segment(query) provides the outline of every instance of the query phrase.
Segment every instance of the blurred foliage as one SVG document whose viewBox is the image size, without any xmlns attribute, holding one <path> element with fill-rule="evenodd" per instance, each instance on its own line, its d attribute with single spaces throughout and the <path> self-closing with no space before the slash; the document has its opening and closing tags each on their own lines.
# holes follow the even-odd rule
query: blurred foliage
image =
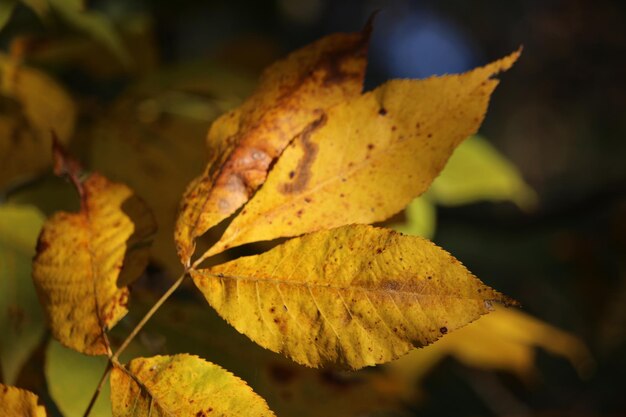
<svg viewBox="0 0 626 417">
<path fill-rule="evenodd" d="M 578 212 L 545 214 L 544 207 L 573 198 L 567 191 L 550 194 L 566 181 L 591 189 L 602 173 L 583 155 L 559 151 L 558 145 L 582 143 L 580 153 L 600 153 L 577 135 L 607 133 L 603 123 L 615 116 L 609 108 L 596 122 L 583 119 L 585 106 L 603 108 L 605 96 L 592 90 L 606 81 L 596 81 L 583 87 L 586 97 L 562 107 L 572 115 L 557 124 L 555 117 L 567 96 L 575 93 L 539 77 L 525 81 L 507 102 L 516 126 L 530 126 L 524 129 L 502 126 L 497 113 L 487 125 L 487 136 L 514 158 L 541 197 L 541 205 L 516 168 L 482 138 L 471 138 L 457 150 L 431 191 L 408 207 L 397 230 L 442 239 L 462 259 L 469 259 L 478 275 L 497 277 L 521 295 L 528 310 L 537 313 L 591 341 L 597 339 L 602 349 L 592 346 L 599 365 L 594 374 L 589 353 L 577 338 L 521 312 L 500 311 L 478 322 L 428 348 L 416 352 L 384 368 L 350 373 L 302 368 L 251 343 L 186 293 L 162 309 L 126 354 L 191 352 L 219 363 L 247 381 L 279 415 L 364 415 L 384 410 L 421 410 L 459 415 L 451 398 L 458 396 L 460 404 L 489 403 L 491 396 L 472 393 L 480 399 L 466 400 L 458 378 L 463 374 L 446 357 L 497 376 L 496 386 L 539 408 L 548 403 L 556 415 L 578 400 L 589 415 L 618 410 L 623 405 L 617 376 L 626 366 L 623 360 L 626 274 L 622 260 L 626 244 L 625 204 L 597 209 L 607 199 L 601 194 Z M 134 289 L 138 300 L 118 330 L 128 332 L 152 299 L 179 269 L 171 236 L 178 199 L 188 181 L 204 165 L 204 137 L 213 118 L 238 104 L 254 83 L 253 73 L 281 49 L 270 37 L 252 37 L 258 46 L 252 52 L 244 36 L 218 52 L 230 63 L 245 63 L 244 72 L 213 61 L 169 65 L 159 56 L 174 54 L 166 48 L 171 22 L 164 18 L 174 6 L 152 6 L 156 12 L 128 13 L 118 20 L 75 1 L 1 1 L 0 30 L 13 34 L 0 61 L 0 202 L 0 330 L 4 336 L 0 342 L 2 381 L 33 388 L 45 402 L 53 403 L 68 416 L 82 412 L 105 365 L 99 360 L 70 352 L 53 341 L 45 345 L 45 369 L 22 368 L 45 337 L 30 275 L 30 261 L 43 214 L 78 206 L 75 194 L 62 181 L 45 175 L 50 160 L 48 131 L 52 128 L 93 168 L 134 187 L 154 210 L 160 227 L 153 253 L 154 265 Z M 573 40 L 590 51 L 589 33 L 569 26 L 585 8 L 575 1 L 563 11 L 524 9 L 533 22 L 530 39 L 495 40 L 488 44 L 500 52 L 523 41 L 535 46 L 548 36 L 550 43 L 538 54 L 529 53 L 521 72 L 539 68 L 555 79 L 561 76 Z M 480 40 L 490 35 L 483 20 L 520 23 L 497 6 L 472 21 Z M 507 204 L 475 204 L 480 201 L 509 201 L 526 210 L 537 207 L 547 220 L 523 217 L 521 226 L 509 224 L 521 215 Z M 547 358 L 537 348 L 566 357 L 582 376 L 592 378 L 587 386 L 557 362 Z M 615 29 L 612 6 L 597 6 L 596 19 Z M 548 99 L 523 87 L 529 82 L 555 91 Z M 99 399 L 102 415 L 107 415 L 106 394 Z M 26 9 L 34 11 L 38 24 L 24 17 Z M 570 177 L 565 174 L 571 165 L 583 167 Z M 606 163 L 608 175 L 618 177 L 613 164 Z M 603 66 L 607 82 L 616 68 Z M 618 152 L 608 152 L 607 161 L 623 157 Z M 513 382 L 501 372 L 517 375 L 522 382 Z M 594 64 L 585 66 L 576 59 L 576 66 L 591 72 Z M 479 387 L 471 373 L 465 384 Z M 621 90 L 616 90 L 605 98 L 611 102 Z M 620 133 L 617 121 L 608 134 Z M 483 229 L 486 215 L 495 221 Z M 539 230 L 535 236 L 525 227 L 529 225 Z M 14 82 L 17 73 L 24 81 L 18 86 Z M 621 38 L 614 29 L 610 42 Z M 544 141 L 529 141 L 534 134 Z M 482 414 L 498 414 L 492 408 Z"/>
</svg>

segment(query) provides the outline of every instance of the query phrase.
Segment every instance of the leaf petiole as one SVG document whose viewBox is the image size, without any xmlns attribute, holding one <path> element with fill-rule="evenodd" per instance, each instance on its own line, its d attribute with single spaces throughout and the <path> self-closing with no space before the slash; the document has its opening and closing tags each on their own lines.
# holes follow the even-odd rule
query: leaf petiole
<svg viewBox="0 0 626 417">
<path fill-rule="evenodd" d="M 144 326 L 162 305 L 175 291 L 182 283 L 188 274 L 187 269 L 172 285 L 150 309 L 139 322 L 113 355 L 110 360 L 114 362 L 117 361 L 119 357 L 141 330 Z"/>
</svg>

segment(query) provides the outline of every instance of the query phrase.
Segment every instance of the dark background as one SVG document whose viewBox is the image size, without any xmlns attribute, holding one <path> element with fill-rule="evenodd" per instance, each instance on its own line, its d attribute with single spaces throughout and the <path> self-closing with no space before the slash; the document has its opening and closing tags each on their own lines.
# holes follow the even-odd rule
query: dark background
<svg viewBox="0 0 626 417">
<path fill-rule="evenodd" d="M 467 70 L 504 56 L 523 44 L 524 51 L 518 63 L 503 76 L 480 132 L 519 167 L 525 179 L 538 192 L 540 201 L 536 210 L 526 214 L 511 204 L 478 203 L 454 208 L 440 208 L 436 242 L 456 256 L 484 281 L 521 301 L 525 311 L 580 337 L 592 351 L 596 364 L 594 373 L 582 380 L 565 360 L 538 351 L 539 380 L 527 385 L 506 374 L 495 375 L 511 401 L 495 404 L 465 376 L 472 371 L 451 359 L 439 364 L 423 383 L 427 396 L 419 403 L 409 405 L 416 415 L 571 415 L 575 416 L 626 415 L 626 111 L 626 2 L 570 0 L 558 1 L 333 1 L 329 0 L 129 1 L 89 1 L 89 7 L 115 18 L 132 14 L 151 15 L 159 64 L 164 65 L 209 58 L 253 75 L 279 56 L 331 32 L 359 30 L 374 10 L 378 10 L 372 42 L 366 87 L 370 88 L 393 77 L 419 77 Z M 133 78 L 119 75 L 93 86 L 88 75 L 62 71 L 60 77 L 76 91 L 99 95 L 104 101 L 114 98 Z M 30 11 L 21 7 L 0 38 L 5 47 L 12 35 L 35 19 Z"/>
</svg>

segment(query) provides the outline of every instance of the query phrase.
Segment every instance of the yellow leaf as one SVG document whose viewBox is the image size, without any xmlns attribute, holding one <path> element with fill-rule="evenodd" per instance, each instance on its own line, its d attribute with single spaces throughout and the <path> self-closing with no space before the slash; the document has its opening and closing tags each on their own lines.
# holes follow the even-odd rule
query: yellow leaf
<svg viewBox="0 0 626 417">
<path fill-rule="evenodd" d="M 42 214 L 30 205 L 0 205 L 0 335 L 0 369 L 2 369 L 2 382 L 14 383 L 20 370 L 39 343 L 44 334 L 44 320 L 31 277 L 31 266 L 38 234 L 44 221 Z"/>
<path fill-rule="evenodd" d="M 180 196 L 191 179 L 202 169 L 206 162 L 206 156 L 203 151 L 205 133 L 211 122 L 229 106 L 236 104 L 250 90 L 251 82 L 245 77 L 223 71 L 212 66 L 195 64 L 163 72 L 142 81 L 121 98 L 94 129 L 91 143 L 92 167 L 113 179 L 122 181 L 140 192 L 153 211 L 159 227 L 154 239 L 152 253 L 154 260 L 167 269 L 171 275 L 180 274 L 180 263 L 172 237 Z"/>
<path fill-rule="evenodd" d="M 490 143 L 481 137 L 474 136 L 462 143 L 456 150 L 439 176 L 433 183 L 429 192 L 431 197 L 438 203 L 446 205 L 460 205 L 479 200 L 491 200 L 496 201 L 509 200 L 514 202 L 522 208 L 529 208 L 536 204 L 537 197 L 535 192 L 526 184 L 517 168 L 494 148 Z"/>
<path fill-rule="evenodd" d="M 36 395 L 29 391 L 6 385 L 0 383 L 0 409 L 3 417 L 46 417 L 46 412 L 43 406 L 37 404 L 38 398 Z"/>
<path fill-rule="evenodd" d="M 498 83 L 491 76 L 510 67 L 520 54 L 516 52 L 498 61 L 464 74 L 430 78 L 422 80 L 393 80 L 370 92 L 326 110 L 324 116 L 304 130 L 284 152 L 261 189 L 229 226 L 221 239 L 204 257 L 218 253 L 228 248 L 251 242 L 301 234 L 352 223 L 371 223 L 385 220 L 402 209 L 413 199 L 424 192 L 443 167 L 456 146 L 477 130 L 485 114 L 490 95 Z"/>
<path fill-rule="evenodd" d="M 414 347 L 424 346 L 489 312 L 491 301 L 509 302 L 506 297 L 485 285 L 449 254 L 425 239 L 402 235 L 393 231 L 364 225 L 353 225 L 315 233 L 291 240 L 261 255 L 241 258 L 206 270 L 190 271 L 195 283 L 213 308 L 234 327 L 262 346 L 284 354 L 299 363 L 315 367 L 333 363 L 351 369 L 390 361 L 406 353 Z"/>
<path fill-rule="evenodd" d="M 163 416 L 171 417 L 204 416 L 274 416 L 263 399 L 253 392 L 246 383 L 221 367 L 188 354 L 180 354 L 172 356 L 157 356 L 150 358 L 138 358 L 131 361 L 128 369 L 143 386 L 142 387 L 122 369 L 115 367 L 111 375 L 111 396 L 113 417 L 134 417 Z"/>
<path fill-rule="evenodd" d="M 64 345 L 83 353 L 95 355 L 108 353 L 103 331 L 115 325 L 127 313 L 128 290 L 125 286 L 140 274 L 148 261 L 148 248 L 146 242 L 156 229 L 153 219 L 144 203 L 135 196 L 127 186 L 109 181 L 95 172 L 81 184 L 82 207 L 79 213 L 58 212 L 46 222 L 40 235 L 33 267 L 33 277 L 53 335 Z"/>
<path fill-rule="evenodd" d="M 0 53 L 0 94 L 14 100 L 18 106 L 13 110 L 9 105 L 0 115 L 0 182 L 0 188 L 21 176 L 34 174 L 41 171 L 50 165 L 51 157 L 51 131 L 54 131 L 61 142 L 67 143 L 73 134 L 76 118 L 76 109 L 73 101 L 66 91 L 47 75 L 37 70 L 23 66 Z"/>
<path fill-rule="evenodd" d="M 254 94 L 236 110 L 226 114 L 216 121 L 209 131 L 207 140 L 212 156 L 203 174 L 191 182 L 183 198 L 175 232 L 175 237 L 182 264 L 188 265 L 195 248 L 194 243 L 196 238 L 232 214 L 245 203 L 260 185 L 264 182 L 270 165 L 295 136 L 307 127 L 318 123 L 324 109 L 361 93 L 366 61 L 366 52 L 370 30 L 369 24 L 362 33 L 336 34 L 324 38 L 291 54 L 286 58 L 270 66 L 264 73 Z"/>
<path fill-rule="evenodd" d="M 503 370 L 511 372 L 526 380 L 535 372 L 534 361 L 536 346 L 554 354 L 567 358 L 581 375 L 587 375 L 592 367 L 593 361 L 585 345 L 577 338 L 569 334 L 520 311 L 496 307 L 496 311 L 476 322 L 469 325 L 437 343 L 419 352 L 412 353 L 388 365 L 395 374 L 403 376 L 407 383 L 412 383 L 428 371 L 446 356 L 450 355 L 469 366 L 492 370 Z"/>
<path fill-rule="evenodd" d="M 265 399 L 275 413 L 280 416 L 319 417 L 355 417 L 374 414 L 401 408 L 407 387 L 402 380 L 393 375 L 369 368 L 358 371 L 341 371 L 303 367 L 286 358 L 259 346 L 230 326 L 202 301 L 198 303 L 194 300 L 168 300 L 161 310 L 148 324 L 139 343 L 143 343 L 151 351 L 137 356 L 148 356 L 170 352 L 187 352 L 202 357 L 209 358 L 245 380 L 254 390 Z M 129 312 L 129 319 L 142 317 L 136 307 Z M 133 300 L 139 305 L 141 299 Z"/>
</svg>

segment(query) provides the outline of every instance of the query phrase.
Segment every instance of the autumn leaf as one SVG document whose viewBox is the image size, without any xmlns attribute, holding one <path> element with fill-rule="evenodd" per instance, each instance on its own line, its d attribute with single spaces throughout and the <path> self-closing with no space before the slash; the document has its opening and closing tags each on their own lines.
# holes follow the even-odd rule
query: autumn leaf
<svg viewBox="0 0 626 417">
<path fill-rule="evenodd" d="M 44 330 L 44 322 L 43 315 L 31 277 L 31 265 L 38 234 L 44 220 L 42 214 L 34 207 L 26 205 L 0 204 L 0 335 L 0 361 L 2 373 L 2 381 L 10 384 L 14 383 L 20 370 L 43 336 Z"/>
<path fill-rule="evenodd" d="M 6 385 L 0 383 L 0 408 L 4 417 L 46 417 L 46 412 L 43 406 L 37 405 L 38 399 L 36 395 L 29 391 Z"/>
<path fill-rule="evenodd" d="M 148 353 L 142 353 L 136 356 L 149 356 L 168 353 L 185 352 L 205 358 L 219 364 L 247 382 L 253 390 L 264 398 L 275 413 L 280 416 L 316 417 L 322 415 L 326 417 L 357 417 L 370 413 L 401 409 L 406 387 L 404 381 L 391 374 L 368 368 L 358 371 L 341 371 L 303 367 L 283 356 L 262 348 L 234 329 L 211 309 L 207 309 L 205 301 L 186 300 L 170 300 L 150 322 L 136 342 L 144 347 Z M 127 317 L 131 321 L 141 319 L 140 308 L 132 308 Z M 142 301 L 138 296 L 133 303 L 134 307 L 141 305 Z"/>
<path fill-rule="evenodd" d="M 175 238 L 181 260 L 187 267 L 195 249 L 194 242 L 196 238 L 232 214 L 243 205 L 265 180 L 270 165 L 297 134 L 319 124 L 325 110 L 336 104 L 357 96 L 361 93 L 366 63 L 366 52 L 371 28 L 369 23 L 361 33 L 331 35 L 293 53 L 269 67 L 264 73 L 254 94 L 239 107 L 219 118 L 210 129 L 207 140 L 212 156 L 203 174 L 192 181 L 184 195 L 175 231 Z"/>
<path fill-rule="evenodd" d="M 111 396 L 113 417 L 169 416 L 169 417 L 225 415 L 232 416 L 274 416 L 263 399 L 257 395 L 241 380 L 219 366 L 186 353 L 172 356 L 157 356 L 150 358 L 138 358 L 131 361 L 128 367 L 128 373 L 118 367 L 114 368 L 111 375 Z"/>
<path fill-rule="evenodd" d="M 99 174 L 93 173 L 84 181 L 77 178 L 76 172 L 70 174 L 81 196 L 81 209 L 78 213 L 58 212 L 46 221 L 37 245 L 37 253 L 33 263 L 33 278 L 52 333 L 63 345 L 84 353 L 94 355 L 105 354 L 109 351 L 104 332 L 114 326 L 127 312 L 128 292 L 126 286 L 142 273 L 148 259 L 148 242 L 155 229 L 154 221 L 146 205 L 124 184 L 111 182 Z"/>
<path fill-rule="evenodd" d="M 211 122 L 223 112 L 239 103 L 251 89 L 251 80 L 244 76 L 209 65 L 195 64 L 161 72 L 144 80 L 130 88 L 114 105 L 92 131 L 91 146 L 91 166 L 111 178 L 125 183 L 134 189 L 141 190 L 141 196 L 151 208 L 159 226 L 152 247 L 152 259 L 174 275 L 180 273 L 180 263 L 172 237 L 179 203 L 178 198 L 184 191 L 187 185 L 206 164 L 206 154 L 201 151 L 204 146 L 204 137 Z"/>
<path fill-rule="evenodd" d="M 77 113 L 74 102 L 67 92 L 45 73 L 20 64 L 4 54 L 0 54 L 0 93 L 5 99 L 0 101 L 0 135 L 3 139 L 0 143 L 0 188 L 23 176 L 38 173 L 50 165 L 51 157 L 51 131 L 55 132 L 60 142 L 67 143 L 73 134 Z"/>
<path fill-rule="evenodd" d="M 304 130 L 285 151 L 274 167 L 264 185 L 229 226 L 220 240 L 203 258 L 245 243 L 291 236 L 352 223 L 370 223 L 382 221 L 403 209 L 411 200 L 426 191 L 433 180 L 442 169 L 456 146 L 477 130 L 485 114 L 490 95 L 498 83 L 492 76 L 510 67 L 520 55 L 518 51 L 498 61 L 460 75 L 451 75 L 420 80 L 392 80 L 372 91 L 328 109 L 323 116 Z"/>
<path fill-rule="evenodd" d="M 315 233 L 291 240 L 261 255 L 241 258 L 206 270 L 190 271 L 194 281 L 212 307 L 235 328 L 262 346 L 284 354 L 299 363 L 315 367 L 332 364 L 355 369 L 392 360 L 417 347 L 424 346 L 489 312 L 491 301 L 510 302 L 507 298 L 485 285 L 468 271 L 453 257 L 427 240 L 365 225 L 353 225 Z"/>
<path fill-rule="evenodd" d="M 561 356 L 569 360 L 581 376 L 588 375 L 593 366 L 593 360 L 586 346 L 576 337 L 527 314 L 520 311 L 495 306 L 495 311 L 490 314 L 443 339 L 439 342 L 418 352 L 413 352 L 398 360 L 387 365 L 387 369 L 404 380 L 404 384 L 412 384 L 430 370 L 446 356 L 451 356 L 468 366 L 482 369 L 507 371 L 527 380 L 537 372 L 534 364 L 536 347 L 556 355 Z"/>
</svg>

